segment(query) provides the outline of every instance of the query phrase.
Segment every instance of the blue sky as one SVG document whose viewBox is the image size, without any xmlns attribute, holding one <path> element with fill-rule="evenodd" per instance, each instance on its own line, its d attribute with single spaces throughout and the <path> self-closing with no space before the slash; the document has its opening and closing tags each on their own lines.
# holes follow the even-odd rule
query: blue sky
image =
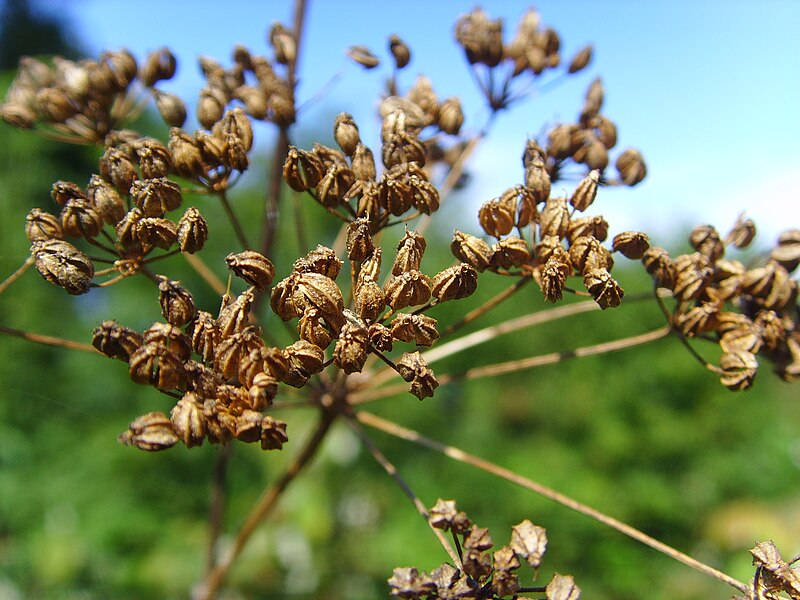
<svg viewBox="0 0 800 600">
<path fill-rule="evenodd" d="M 544 23 L 560 31 L 565 58 L 588 42 L 595 46 L 595 59 L 588 70 L 498 119 L 491 140 L 482 145 L 473 161 L 474 187 L 457 201 L 476 207 L 522 179 L 520 157 L 526 136 L 537 135 L 545 124 L 575 119 L 586 88 L 594 77 L 601 76 L 607 93 L 603 112 L 619 125 L 619 149 L 634 145 L 643 151 L 648 165 L 649 178 L 636 188 L 604 191 L 591 211 L 604 213 L 614 232 L 635 228 L 652 232 L 657 242 L 667 243 L 667 231 L 711 222 L 724 234 L 742 210 L 758 223 L 761 243 L 770 243 L 781 229 L 800 226 L 800 187 L 795 182 L 800 162 L 800 68 L 796 65 L 800 52 L 800 1 L 616 1 L 612 2 L 544 0 L 536 4 Z M 451 35 L 456 17 L 474 7 L 475 2 L 407 0 L 401 3 L 311 0 L 301 64 L 300 101 L 310 99 L 333 74 L 342 72 L 340 80 L 308 111 L 310 120 L 343 110 L 353 113 L 369 145 L 377 146 L 374 111 L 377 91 L 387 71 L 364 72 L 347 61 L 342 51 L 351 44 L 365 44 L 384 57 L 387 35 L 397 33 L 412 46 L 413 60 L 404 73 L 408 85 L 420 71 L 431 78 L 440 97 L 456 95 L 464 100 L 468 128 L 479 129 L 487 115 Z M 289 21 L 292 3 L 280 1 L 181 2 L 80 0 L 64 3 L 51 0 L 43 6 L 50 12 L 66 13 L 92 51 L 125 46 L 141 58 L 149 51 L 168 44 L 179 58 L 179 75 L 165 87 L 193 99 L 201 84 L 196 58 L 202 53 L 229 65 L 232 46 L 240 42 L 258 53 L 266 52 L 265 34 L 273 20 Z M 484 4 L 489 15 L 505 17 L 508 36 L 529 2 L 506 1 Z M 558 184 L 568 194 L 573 183 Z"/>
</svg>

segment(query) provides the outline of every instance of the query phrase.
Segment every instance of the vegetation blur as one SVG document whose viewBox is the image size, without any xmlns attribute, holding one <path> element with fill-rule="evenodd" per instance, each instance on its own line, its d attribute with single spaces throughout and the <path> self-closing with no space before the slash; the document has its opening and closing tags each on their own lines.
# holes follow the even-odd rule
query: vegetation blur
<svg viewBox="0 0 800 600">
<path fill-rule="evenodd" d="M 405 393 L 375 401 L 370 410 L 442 442 L 457 446 L 580 500 L 746 582 L 753 576 L 749 550 L 756 540 L 772 538 L 787 556 L 800 551 L 800 409 L 796 390 L 764 370 L 749 391 L 731 394 L 674 339 L 669 337 L 641 348 L 565 362 L 494 378 L 447 383 L 423 403 Z M 148 455 L 116 443 L 119 432 L 137 414 L 170 408 L 169 399 L 128 379 L 126 365 L 95 355 L 36 344 L 3 335 L 0 350 L 0 598 L 100 599 L 183 598 L 202 577 L 207 562 L 209 508 L 218 444 Z M 306 474 L 291 485 L 266 526 L 261 526 L 243 553 L 221 596 L 228 599 L 273 597 L 349 599 L 387 597 L 388 565 L 433 568 L 447 558 L 419 515 L 342 421 L 338 423 Z M 444 456 L 376 432 L 373 438 L 427 507 L 440 498 L 455 498 L 473 521 L 490 528 L 499 544 L 511 526 L 527 518 L 547 528 L 550 546 L 539 580 L 547 582 L 555 571 L 573 574 L 587 599 L 723 599 L 729 591 L 723 585 L 566 508 Z M 57 179 L 83 181 L 96 167 L 100 149 L 67 146 L 3 127 L 0 148 L 0 270 L 5 275 L 17 270 L 31 246 L 23 231 L 24 213 L 49 202 L 50 185 Z M 143 329 L 159 318 L 160 309 L 149 282 L 132 280 L 98 294 L 69 298 L 31 271 L 0 297 L 0 326 L 89 342 L 91 330 L 111 314 L 129 327 Z M 566 351 L 662 326 L 665 319 L 652 299 L 652 283 L 638 264 L 616 271 L 627 292 L 624 303 L 613 311 L 592 311 L 497 338 L 436 365 L 441 372 L 455 372 L 504 357 Z M 8 88 L 20 53 L 77 55 L 58 25 L 32 14 L 23 0 L 7 0 L 2 20 L 0 89 Z M 224 522 L 233 530 L 267 484 L 289 460 L 287 453 L 265 453 L 251 445 L 235 444 L 228 470 Z M 220 207 L 203 198 L 194 200 L 212 224 L 209 254 L 223 259 L 231 233 Z M 244 223 L 254 223 L 264 197 L 256 176 L 237 185 L 235 204 Z M 498 320 L 541 309 L 548 305 L 532 285 L 496 309 Z M 294 410 L 279 414 L 289 424 L 291 451 L 312 423 L 312 411 Z M 288 210 L 276 246 L 285 263 L 299 251 Z M 336 232 L 315 223 L 321 207 L 310 201 L 299 204 L 314 237 L 331 241 Z M 502 290 L 501 282 L 489 279 L 467 303 L 473 308 Z M 177 259 L 168 259 L 187 287 L 204 291 L 203 282 Z M 166 127 L 147 113 L 136 128 L 166 138 Z M 687 231 L 674 231 L 674 238 L 654 241 L 672 251 L 684 250 Z M 443 324 L 458 320 L 462 307 L 444 305 L 436 315 Z M 428 248 L 448 248 L 450 232 L 431 231 Z M 453 257 L 432 252 L 425 257 L 431 267 L 445 268 Z M 212 292 L 195 292 L 197 304 L 212 306 L 219 301 Z M 467 202 L 468 187 L 455 193 L 448 203 Z M 269 157 L 255 155 L 255 170 L 266 171 Z M 464 333 L 482 328 L 480 320 L 465 328 Z"/>
</svg>

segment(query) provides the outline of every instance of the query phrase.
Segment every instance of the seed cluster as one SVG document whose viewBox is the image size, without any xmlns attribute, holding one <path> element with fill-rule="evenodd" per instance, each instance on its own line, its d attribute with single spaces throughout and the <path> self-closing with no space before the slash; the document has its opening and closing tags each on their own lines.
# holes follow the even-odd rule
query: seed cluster
<svg viewBox="0 0 800 600">
<path fill-rule="evenodd" d="M 433 528 L 451 532 L 458 545 L 461 563 L 459 569 L 445 562 L 428 574 L 414 567 L 396 568 L 388 581 L 392 596 L 411 599 L 464 598 L 487 600 L 516 597 L 521 588 L 518 572 L 524 561 L 537 573 L 547 548 L 547 537 L 545 529 L 535 525 L 527 519 L 512 527 L 510 540 L 508 544 L 492 552 L 494 543 L 488 529 L 474 525 L 463 511 L 458 511 L 454 500 L 439 500 L 430 510 L 429 522 Z M 578 600 L 581 591 L 571 576 L 556 574 L 543 590 L 548 600 Z"/>
<path fill-rule="evenodd" d="M 797 305 L 798 285 L 792 274 L 800 263 L 800 230 L 790 230 L 780 235 L 775 246 L 763 257 L 757 257 L 747 265 L 738 260 L 725 258 L 726 250 L 747 248 L 755 236 L 755 225 L 748 219 L 740 219 L 724 239 L 711 225 L 695 227 L 688 238 L 695 252 L 671 258 L 664 248 L 652 247 L 643 254 L 642 261 L 657 286 L 671 290 L 677 302 L 670 318 L 675 328 L 685 337 L 714 338 L 721 351 L 718 370 L 722 384 L 735 391 L 751 387 L 758 368 L 757 356 L 761 355 L 771 361 L 780 376 L 790 381 L 800 378 L 800 316 Z"/>
</svg>

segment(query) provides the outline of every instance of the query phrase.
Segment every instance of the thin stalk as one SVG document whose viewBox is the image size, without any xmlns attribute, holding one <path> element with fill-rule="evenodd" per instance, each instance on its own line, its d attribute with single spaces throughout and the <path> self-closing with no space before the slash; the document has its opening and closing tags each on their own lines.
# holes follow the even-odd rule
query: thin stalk
<svg viewBox="0 0 800 600">
<path fill-rule="evenodd" d="M 184 258 L 195 271 L 211 288 L 214 292 L 221 296 L 226 292 L 226 286 L 210 268 L 206 264 L 202 259 L 194 254 L 183 253 Z"/>
<path fill-rule="evenodd" d="M 217 454 L 215 461 L 212 480 L 211 502 L 209 508 L 209 537 L 206 574 L 210 573 L 217 561 L 218 549 L 218 543 L 222 528 L 224 512 L 227 471 L 233 452 L 234 444 L 225 444 Z"/>
<path fill-rule="evenodd" d="M 278 479 L 265 489 L 261 496 L 252 508 L 234 540 L 231 547 L 221 559 L 207 575 L 205 579 L 194 592 L 192 596 L 194 600 L 211 600 L 215 597 L 218 590 L 231 568 L 260 523 L 266 518 L 275 506 L 285 490 L 308 463 L 315 454 L 326 435 L 335 417 L 335 413 L 326 412 L 322 416 L 311 436 L 306 442 L 299 455 L 295 457 Z"/>
<path fill-rule="evenodd" d="M 663 327 L 646 333 L 588 346 L 581 347 L 570 351 L 556 352 L 473 368 L 462 372 L 437 376 L 437 381 L 442 385 L 456 380 L 471 379 L 493 376 L 556 363 L 569 359 L 578 358 L 607 353 L 642 345 L 668 336 L 671 332 L 670 327 Z M 407 385 L 395 385 L 377 389 L 370 389 L 351 394 L 351 404 L 361 404 L 403 392 L 407 389 Z M 370 379 L 370 384 L 377 385 L 387 378 L 382 376 L 378 382 L 380 374 Z"/>
<path fill-rule="evenodd" d="M 87 344 L 50 336 L 32 333 L 3 326 L 0 326 L 0 332 L 5 334 L 24 339 L 28 341 L 40 344 L 93 353 L 94 354 L 101 354 L 92 346 Z"/>
<path fill-rule="evenodd" d="M 18 269 L 13 273 L 6 278 L 0 285 L 0 295 L 15 281 L 21 276 L 34 264 L 34 260 L 33 256 L 29 256 Z"/>
<path fill-rule="evenodd" d="M 511 286 L 507 288 L 480 306 L 466 314 L 464 317 L 448 326 L 442 333 L 442 336 L 448 336 L 481 316 L 510 297 L 525 285 L 533 279 L 529 276 L 520 279 Z"/>
<path fill-rule="evenodd" d="M 359 422 L 394 436 L 439 452 L 453 459 L 489 473 L 512 483 L 586 516 L 662 553 L 698 571 L 725 583 L 746 594 L 749 588 L 746 584 L 664 543 L 629 525 L 557 491 L 488 461 L 459 449 L 428 438 L 417 432 L 363 411 L 359 411 L 355 416 Z"/>
<path fill-rule="evenodd" d="M 252 248 L 249 243 L 240 222 L 234 213 L 226 194 L 224 190 L 218 193 L 219 198 L 226 214 L 233 227 L 235 234 L 240 244 L 244 250 L 248 250 Z"/>
<path fill-rule="evenodd" d="M 391 463 L 366 434 L 358 422 L 349 415 L 347 422 L 378 463 L 397 484 L 403 492 L 411 501 L 439 541 L 446 552 L 455 565 L 460 569 L 461 565 L 460 555 L 452 547 L 442 531 L 432 526 L 430 522 L 430 515 L 424 503 L 416 496 L 407 483 L 402 477 L 393 463 Z"/>
</svg>

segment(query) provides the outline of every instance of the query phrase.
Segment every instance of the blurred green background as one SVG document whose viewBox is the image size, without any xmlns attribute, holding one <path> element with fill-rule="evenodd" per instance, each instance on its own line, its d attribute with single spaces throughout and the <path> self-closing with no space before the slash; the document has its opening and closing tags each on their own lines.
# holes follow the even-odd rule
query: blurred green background
<svg viewBox="0 0 800 600">
<path fill-rule="evenodd" d="M 748 551 L 756 540 L 774 539 L 787 558 L 800 551 L 800 406 L 797 389 L 775 378 L 764 363 L 753 390 L 733 395 L 696 364 L 676 340 L 666 339 L 647 347 L 545 367 L 508 376 L 450 384 L 422 403 L 407 394 L 374 402 L 369 409 L 426 435 L 484 457 L 612 515 L 740 579 L 753 576 Z M 96 356 L 45 347 L 4 335 L 0 340 L 0 600 L 23 598 L 80 599 L 186 598 L 203 573 L 208 535 L 207 520 L 212 473 L 219 446 L 145 454 L 117 444 L 116 437 L 139 413 L 170 408 L 169 399 L 129 382 L 124 364 Z M 352 599 L 385 597 L 392 567 L 413 565 L 429 571 L 447 558 L 413 507 L 341 422 L 311 467 L 290 489 L 267 524 L 260 528 L 232 572 L 224 599 L 267 597 Z M 727 598 L 731 590 L 584 517 L 467 466 L 377 432 L 369 433 L 428 507 L 439 497 L 454 498 L 477 524 L 490 528 L 497 546 L 507 543 L 511 526 L 526 518 L 547 528 L 550 544 L 538 581 L 546 582 L 554 571 L 573 574 L 587 598 Z M 5 278 L 25 260 L 29 248 L 23 232 L 24 214 L 33 206 L 53 211 L 48 189 L 58 178 L 85 184 L 96 165 L 96 151 L 62 146 L 4 127 L 0 131 L 0 273 Z M 71 299 L 31 271 L 0 297 L 0 325 L 88 342 L 92 328 L 107 317 L 141 330 L 160 317 L 151 284 L 129 281 L 109 290 Z M 569 349 L 657 328 L 664 320 L 651 300 L 590 313 L 511 334 L 436 365 L 439 374 L 499 360 Z M 290 442 L 283 453 L 264 453 L 255 447 L 236 444 L 230 466 L 223 547 L 260 493 L 298 447 L 315 413 L 301 409 L 274 413 L 289 422 Z M 197 203 L 212 224 L 209 263 L 229 252 L 230 231 L 219 209 L 204 199 L 186 199 Z M 530 285 L 489 318 L 465 330 L 548 307 Z M 438 308 L 432 315 L 445 325 L 499 290 L 505 282 L 489 277 L 474 298 Z M 255 220 L 263 198 L 257 176 L 235 190 L 235 207 L 248 223 Z M 165 272 L 178 274 L 204 309 L 215 311 L 218 300 L 177 260 L 163 263 Z M 431 273 L 451 263 L 446 230 L 430 235 L 424 268 Z M 616 272 L 629 296 L 650 287 L 638 265 L 618 265 Z M 331 244 L 333 233 L 317 223 L 320 208 L 307 201 L 300 203 L 315 238 Z M 285 267 L 298 253 L 292 227 L 286 225 L 278 248 Z M 11 82 L 13 65 L 4 46 L 1 90 Z M 674 239 L 657 241 L 678 252 L 687 232 L 675 231 Z M 274 320 L 265 322 L 278 338 L 286 333 Z M 261 155 L 253 171 L 262 171 L 268 159 Z M 42 46 L 41 52 L 66 51 L 63 47 Z M 460 198 L 451 198 L 450 218 Z"/>
</svg>

